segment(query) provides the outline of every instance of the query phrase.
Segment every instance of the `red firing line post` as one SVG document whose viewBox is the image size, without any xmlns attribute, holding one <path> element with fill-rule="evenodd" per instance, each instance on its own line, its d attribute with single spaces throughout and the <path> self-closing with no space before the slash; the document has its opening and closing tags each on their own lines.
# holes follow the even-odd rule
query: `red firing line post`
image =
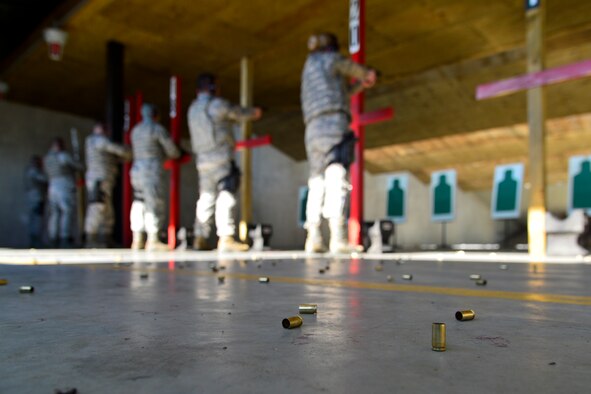
<svg viewBox="0 0 591 394">
<path fill-rule="evenodd" d="M 180 160 L 173 160 L 170 164 L 171 177 L 170 178 L 170 192 L 169 215 L 168 238 L 168 244 L 170 249 L 175 249 L 177 241 L 177 229 L 179 224 L 180 212 L 180 165 L 182 164 Z M 170 127 L 171 137 L 177 145 L 180 143 L 180 117 L 182 109 L 181 104 L 181 78 L 173 75 L 170 79 Z"/>
<path fill-rule="evenodd" d="M 370 113 L 364 113 L 364 93 L 361 92 L 351 97 L 351 112 L 352 120 L 350 126 L 358 140 L 355 149 L 356 160 L 351 167 L 351 182 L 352 186 L 350 206 L 349 231 L 349 242 L 354 245 L 360 245 L 362 241 L 361 236 L 361 228 L 363 221 L 363 189 L 364 163 L 365 125 L 391 120 L 395 111 L 391 108 L 386 108 Z M 350 0 L 349 29 L 349 51 L 354 62 L 365 65 L 365 0 Z"/>
</svg>

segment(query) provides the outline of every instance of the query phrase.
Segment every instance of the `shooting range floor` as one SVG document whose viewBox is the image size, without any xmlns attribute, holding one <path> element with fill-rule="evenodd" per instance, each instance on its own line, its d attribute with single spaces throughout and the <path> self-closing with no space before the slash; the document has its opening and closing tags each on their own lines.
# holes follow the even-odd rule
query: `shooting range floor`
<svg viewBox="0 0 591 394">
<path fill-rule="evenodd" d="M 34 265 L 32 261 L 16 264 L 17 251 L 1 251 L 0 264 L 0 277 L 10 282 L 0 288 L 0 393 L 52 393 L 54 389 L 77 388 L 79 393 L 374 393 L 378 392 L 471 393 L 588 393 L 591 382 L 591 264 L 509 263 L 506 270 L 499 269 L 506 256 L 499 254 L 485 262 L 468 262 L 470 254 L 459 256 L 466 261 L 428 261 L 409 254 L 403 261 L 385 255 L 384 260 L 318 257 L 264 258 L 253 253 L 234 259 L 199 253 L 201 260 L 158 258 L 159 254 L 115 263 L 96 257 L 93 264 L 86 251 L 42 252 L 60 257 L 61 265 Z M 281 319 L 296 315 L 300 303 L 318 303 L 318 315 L 303 315 L 304 326 L 291 330 L 283 329 Z M 448 351 L 440 353 L 431 350 L 431 323 L 446 322 Z M 475 309 L 476 320 L 465 322 L 455 321 L 456 310 Z M 489 282 L 482 288 L 468 277 L 478 273 Z M 19 294 L 22 284 L 36 287 L 34 294 Z M 212 262 L 226 268 L 214 274 L 209 267 Z M 83 265 L 62 256 L 77 253 Z M 258 283 L 259 276 L 270 276 L 270 284 Z M 402 280 L 401 274 L 413 274 L 413 281 Z M 93 256 L 115 252 L 95 251 Z M 224 284 L 218 281 L 219 274 L 225 276 Z M 330 266 L 323 275 L 317 270 Z M 36 264 L 45 260 L 37 255 Z"/>
</svg>

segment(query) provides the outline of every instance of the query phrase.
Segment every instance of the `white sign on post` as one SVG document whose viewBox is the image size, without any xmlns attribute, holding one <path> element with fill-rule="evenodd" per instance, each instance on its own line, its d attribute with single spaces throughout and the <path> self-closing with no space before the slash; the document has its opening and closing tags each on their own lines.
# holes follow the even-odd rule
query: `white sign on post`
<svg viewBox="0 0 591 394">
<path fill-rule="evenodd" d="M 517 219 L 520 215 L 520 211 L 522 195 L 522 189 L 524 173 L 524 165 L 520 163 L 513 163 L 515 164 L 500 165 L 495 168 L 493 184 L 493 189 L 491 201 L 491 215 L 493 219 Z"/>
<path fill-rule="evenodd" d="M 449 222 L 455 220 L 455 207 L 457 183 L 457 176 L 456 171 L 452 169 L 437 171 L 431 174 L 431 183 L 430 187 L 431 195 L 431 220 L 434 222 Z"/>
<path fill-rule="evenodd" d="M 361 46 L 360 39 L 360 7 L 359 0 L 351 0 L 350 3 L 349 26 L 349 52 L 351 55 L 355 54 L 359 51 Z"/>
<path fill-rule="evenodd" d="M 400 224 L 407 222 L 407 215 L 408 189 L 409 179 L 408 174 L 402 173 L 398 173 L 388 177 L 387 180 L 386 192 L 387 202 L 387 217 L 395 223 Z"/>
<path fill-rule="evenodd" d="M 170 118 L 176 118 L 177 96 L 176 98 L 177 92 L 177 78 L 175 77 L 171 77 L 170 82 Z"/>
<path fill-rule="evenodd" d="M 591 155 L 589 156 L 574 156 L 569 159 L 568 186 L 568 212 L 578 209 L 586 210 L 591 215 Z"/>
</svg>

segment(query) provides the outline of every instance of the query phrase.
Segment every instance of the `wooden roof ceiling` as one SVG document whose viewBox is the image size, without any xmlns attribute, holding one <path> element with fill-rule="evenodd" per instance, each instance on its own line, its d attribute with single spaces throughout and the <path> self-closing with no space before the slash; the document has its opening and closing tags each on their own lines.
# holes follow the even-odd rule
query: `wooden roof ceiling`
<svg viewBox="0 0 591 394">
<path fill-rule="evenodd" d="M 492 185 L 494 170 L 496 165 L 520 162 L 526 164 L 527 175 L 528 145 L 528 124 L 518 124 L 512 126 L 450 136 L 429 139 L 379 148 L 366 150 L 366 158 L 368 169 L 375 172 L 394 171 L 410 171 L 424 182 L 429 183 L 431 173 L 439 169 L 452 168 L 457 169 L 460 188 L 466 190 L 489 189 Z M 546 165 L 548 182 L 553 183 L 566 180 L 568 172 L 568 160 L 571 155 L 591 153 L 591 113 L 550 120 L 548 124 L 546 143 L 547 156 Z"/>
<path fill-rule="evenodd" d="M 246 54 L 255 61 L 255 102 L 269 109 L 264 120 L 256 124 L 255 132 L 272 134 L 275 146 L 296 159 L 304 159 L 303 128 L 299 106 L 299 85 L 301 69 L 306 55 L 305 41 L 312 31 L 334 31 L 346 42 L 348 18 L 348 0 L 302 0 L 280 1 L 258 0 L 162 0 L 155 2 L 144 0 L 89 0 L 66 21 L 64 27 L 70 34 L 63 62 L 51 62 L 42 43 L 33 48 L 5 71 L 3 78 L 9 80 L 12 100 L 98 118 L 104 113 L 105 71 L 105 49 L 107 40 L 118 40 L 126 46 L 126 91 L 130 94 L 141 88 L 147 98 L 164 107 L 168 105 L 168 77 L 175 72 L 184 79 L 184 107 L 192 99 L 194 78 L 200 72 L 212 70 L 220 75 L 225 93 L 232 100 L 238 99 L 239 59 Z M 388 171 L 402 168 L 391 156 L 396 148 L 379 148 L 471 132 L 511 126 L 525 122 L 525 96 L 521 94 L 480 102 L 474 100 L 474 91 L 478 84 L 525 73 L 524 53 L 525 21 L 522 0 L 475 1 L 471 0 L 433 0 L 411 1 L 367 0 L 368 32 L 367 62 L 383 72 L 382 84 L 368 94 L 367 110 L 389 105 L 396 107 L 396 120 L 367 128 L 368 159 L 374 171 Z M 548 66 L 559 65 L 591 57 L 591 2 L 587 0 L 548 0 L 547 28 Z M 556 118 L 591 112 L 590 79 L 554 86 L 548 89 L 549 117 Z M 503 161 L 504 150 L 491 151 L 485 159 Z M 453 161 L 440 159 L 441 166 L 448 167 Z"/>
</svg>

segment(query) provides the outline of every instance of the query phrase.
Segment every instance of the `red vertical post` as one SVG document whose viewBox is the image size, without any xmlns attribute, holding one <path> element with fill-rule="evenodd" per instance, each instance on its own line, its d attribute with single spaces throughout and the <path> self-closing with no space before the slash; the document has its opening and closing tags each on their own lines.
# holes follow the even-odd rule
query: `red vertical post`
<svg viewBox="0 0 591 394">
<path fill-rule="evenodd" d="M 176 236 L 179 219 L 180 207 L 180 164 L 178 160 L 174 160 L 171 167 L 170 186 L 169 218 L 168 235 L 168 244 L 170 249 L 176 248 Z M 177 76 L 172 76 L 170 80 L 170 130 L 172 138 L 177 145 L 180 141 L 180 126 L 181 104 L 181 79 Z"/>
<path fill-rule="evenodd" d="M 131 162 L 126 162 L 123 166 L 123 194 L 122 221 L 123 247 L 130 247 L 132 240 L 132 235 L 130 225 L 130 214 L 133 197 L 133 193 L 130 176 Z M 131 146 L 131 131 L 136 123 L 137 118 L 136 113 L 135 98 L 131 96 L 126 98 L 124 105 L 125 110 L 124 117 L 124 132 L 123 141 L 126 146 Z"/>
<path fill-rule="evenodd" d="M 351 181 L 352 187 L 350 199 L 349 238 L 349 242 L 354 245 L 361 245 L 361 226 L 363 222 L 363 205 L 364 151 L 364 126 L 361 121 L 361 116 L 364 111 L 364 93 L 361 92 L 351 97 L 351 115 L 352 117 L 351 128 L 358 140 L 355 149 L 355 155 L 356 159 L 351 168 Z M 351 0 L 350 7 L 350 51 L 352 56 L 352 60 L 360 64 L 365 64 L 365 0 Z"/>
<path fill-rule="evenodd" d="M 135 111 L 135 117 L 134 126 L 142 121 L 142 118 L 141 109 L 143 105 L 143 94 L 141 91 L 137 91 L 135 97 L 135 106 L 136 110 Z"/>
</svg>

